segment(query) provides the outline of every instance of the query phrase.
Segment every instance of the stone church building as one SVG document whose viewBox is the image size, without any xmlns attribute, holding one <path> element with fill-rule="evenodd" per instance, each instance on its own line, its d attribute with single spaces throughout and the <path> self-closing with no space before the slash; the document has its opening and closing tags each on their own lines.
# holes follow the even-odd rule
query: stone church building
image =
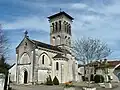
<svg viewBox="0 0 120 90">
<path fill-rule="evenodd" d="M 73 20 L 73 18 L 65 12 L 63 11 L 48 17 L 50 25 L 50 44 L 48 44 L 38 41 L 32 39 L 28 36 L 28 32 L 26 31 L 23 39 L 20 43 L 16 48 L 16 60 L 17 58 L 16 67 L 16 78 L 17 84 L 36 83 L 41 84 L 39 83 L 44 83 L 46 82 L 46 78 L 50 75 L 53 80 L 55 76 L 57 77 L 60 83 L 62 83 L 70 81 L 77 81 L 78 79 L 78 63 L 75 59 L 71 50 L 71 37 L 72 39 L 71 27 Z"/>
</svg>

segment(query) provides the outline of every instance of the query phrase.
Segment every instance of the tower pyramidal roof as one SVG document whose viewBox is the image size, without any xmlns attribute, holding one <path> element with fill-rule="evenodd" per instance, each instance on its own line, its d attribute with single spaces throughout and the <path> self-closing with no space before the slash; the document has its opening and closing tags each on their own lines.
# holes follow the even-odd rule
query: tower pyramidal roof
<svg viewBox="0 0 120 90">
<path fill-rule="evenodd" d="M 60 12 L 50 16 L 47 18 L 51 19 L 57 16 L 64 15 L 69 18 L 69 19 L 74 20 L 74 18 L 65 12 L 64 11 L 60 11 Z"/>
</svg>

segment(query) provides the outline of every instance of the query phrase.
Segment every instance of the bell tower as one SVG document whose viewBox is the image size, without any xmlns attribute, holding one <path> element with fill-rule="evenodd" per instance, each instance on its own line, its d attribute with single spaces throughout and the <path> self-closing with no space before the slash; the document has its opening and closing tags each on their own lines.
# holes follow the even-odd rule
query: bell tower
<svg viewBox="0 0 120 90">
<path fill-rule="evenodd" d="M 61 11 L 58 13 L 48 17 L 50 25 L 50 44 L 54 46 L 60 46 L 64 45 L 68 47 L 72 46 L 71 45 L 71 37 L 72 35 L 71 30 L 71 26 L 73 19 L 72 17 L 65 12 L 63 10 L 61 13 Z"/>
</svg>

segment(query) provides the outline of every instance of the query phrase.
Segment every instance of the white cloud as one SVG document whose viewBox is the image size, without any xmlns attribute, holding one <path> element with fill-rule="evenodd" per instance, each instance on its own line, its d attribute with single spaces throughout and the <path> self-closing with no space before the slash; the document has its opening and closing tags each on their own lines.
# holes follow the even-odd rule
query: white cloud
<svg viewBox="0 0 120 90">
<path fill-rule="evenodd" d="M 92 11 L 96 12 L 97 13 L 102 13 L 108 16 L 118 14 L 120 14 L 120 9 L 119 11 L 120 5 L 120 0 L 111 0 L 110 2 L 112 3 L 108 4 L 105 4 L 104 1 L 106 0 L 101 1 L 103 0 L 101 0 L 100 4 L 99 2 L 93 2 L 93 6 L 92 4 L 87 6 L 89 7 L 88 8 Z M 109 2 L 109 1 L 108 1 L 108 2 Z"/>
<path fill-rule="evenodd" d="M 98 8 L 94 7 L 92 7 L 94 12 L 92 13 L 94 14 L 88 13 L 90 12 L 87 10 L 84 12 L 88 12 L 87 14 L 83 12 L 72 13 L 74 17 L 75 14 L 75 21 L 73 23 L 73 34 L 74 38 L 89 37 L 97 38 L 103 41 L 104 42 L 106 42 L 110 48 L 111 48 L 113 52 L 110 56 L 109 58 L 120 58 L 119 56 L 120 52 L 119 49 L 120 51 L 119 45 L 120 43 L 118 43 L 120 40 L 120 34 L 119 36 L 120 28 L 120 24 L 119 26 L 120 20 L 120 16 L 119 18 L 120 12 L 119 10 L 120 6 L 120 1 L 116 1 L 118 2 L 115 2 L 110 5 L 104 5 L 104 7 L 100 8 L 98 4 Z M 101 15 L 102 14 L 104 15 Z"/>
<path fill-rule="evenodd" d="M 40 18 L 36 16 L 32 16 L 34 17 L 29 17 L 19 18 L 14 21 L 15 22 L 9 22 L 11 23 L 5 22 L 3 25 L 3 29 L 27 29 L 40 30 L 45 30 L 45 31 L 49 30 L 49 26 L 48 22 L 46 18 Z"/>
<path fill-rule="evenodd" d="M 53 14 L 53 9 L 63 8 L 66 12 L 67 9 L 75 19 L 73 23 L 73 28 L 72 30 L 74 39 L 75 38 L 79 38 L 84 36 L 87 37 L 91 37 L 100 39 L 106 42 L 112 48 L 114 52 L 113 55 L 110 55 L 113 57 L 120 54 L 120 52 L 115 49 L 117 49 L 119 45 L 117 42 L 120 38 L 119 32 L 120 28 L 120 24 L 119 26 L 120 21 L 120 17 L 115 15 L 119 15 L 120 13 L 120 9 L 119 11 L 120 5 L 120 0 L 115 0 L 109 5 L 103 5 L 99 6 L 99 2 L 93 3 L 96 4 L 95 8 L 93 4 L 89 5 L 86 3 L 67 3 L 53 4 L 33 2 L 22 2 L 20 3 L 25 5 L 24 6 L 30 9 L 33 9 L 37 11 L 38 13 L 41 12 L 43 13 L 46 12 L 52 14 Z M 18 29 L 20 28 L 40 30 L 48 31 L 49 33 L 49 23 L 46 18 L 39 16 L 37 14 L 33 16 L 30 16 L 22 18 L 18 18 L 13 22 L 4 22 L 3 28 L 6 29 Z M 40 11 L 38 10 L 42 8 L 44 10 Z M 45 16 L 47 16 L 46 13 L 45 14 Z M 114 48 L 115 47 L 117 48 Z"/>
<path fill-rule="evenodd" d="M 73 3 L 72 5 L 71 3 L 71 8 L 76 9 L 82 9 L 87 8 L 89 7 L 85 4 L 81 3 Z"/>
</svg>

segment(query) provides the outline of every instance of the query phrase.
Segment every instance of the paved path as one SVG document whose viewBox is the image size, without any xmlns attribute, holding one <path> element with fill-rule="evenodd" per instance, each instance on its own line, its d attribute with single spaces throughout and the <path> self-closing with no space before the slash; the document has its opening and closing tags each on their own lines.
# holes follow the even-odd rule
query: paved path
<svg viewBox="0 0 120 90">
<path fill-rule="evenodd" d="M 12 89 L 15 90 L 64 90 L 63 87 L 59 86 L 53 86 L 39 85 L 11 85 Z"/>
<path fill-rule="evenodd" d="M 120 90 L 120 81 L 117 85 L 119 86 L 115 88 L 112 90 Z"/>
<path fill-rule="evenodd" d="M 15 90 L 64 90 L 64 87 L 60 85 L 58 86 L 54 86 L 40 85 L 11 85 L 12 89 Z M 120 90 L 120 83 L 117 83 L 118 87 L 110 89 L 102 88 L 97 88 L 97 90 Z M 76 87 L 75 90 L 83 90 L 80 88 Z M 114 87 L 116 85 L 115 83 Z"/>
</svg>

